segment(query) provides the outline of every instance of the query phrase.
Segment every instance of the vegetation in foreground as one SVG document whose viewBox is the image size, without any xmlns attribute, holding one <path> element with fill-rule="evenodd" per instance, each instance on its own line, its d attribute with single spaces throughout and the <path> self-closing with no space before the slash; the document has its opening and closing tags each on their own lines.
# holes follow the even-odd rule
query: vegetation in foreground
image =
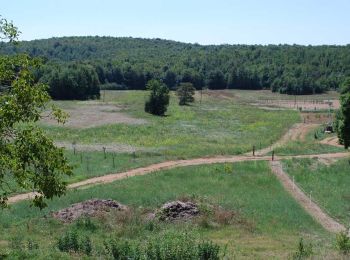
<svg viewBox="0 0 350 260">
<path fill-rule="evenodd" d="M 330 215 L 338 219 L 346 226 L 350 223 L 350 210 L 349 206 L 350 200 L 350 191 L 349 158 L 345 159 L 342 159 L 335 162 L 331 160 L 323 162 L 316 159 L 296 159 L 285 161 L 284 166 L 287 173 L 292 177 L 294 177 L 296 183 L 307 193 L 312 193 L 312 196 L 317 203 L 328 211 Z"/>
<path fill-rule="evenodd" d="M 307 242 L 312 241 L 314 247 L 315 255 L 329 254 L 333 252 L 332 238 L 286 193 L 281 185 L 273 175 L 265 162 L 245 162 L 243 163 L 188 167 L 169 170 L 123 180 L 106 185 L 97 186 L 68 192 L 66 196 L 52 200 L 47 208 L 40 212 L 28 206 L 28 202 L 22 202 L 14 205 L 9 209 L 0 212 L 0 232 L 5 235 L 1 238 L 6 241 L 6 246 L 0 245 L 4 253 L 13 253 L 12 242 L 20 238 L 24 245 L 31 243 L 38 244 L 39 248 L 36 252 L 35 258 L 56 257 L 68 257 L 72 255 L 60 251 L 57 244 L 78 227 L 78 248 L 85 248 L 80 244 L 92 245 L 92 255 L 101 253 L 104 249 L 104 242 L 116 239 L 118 244 L 128 241 L 132 247 L 143 241 L 172 232 L 190 233 L 199 239 L 194 241 L 210 240 L 217 245 L 228 255 L 232 257 L 246 257 L 255 258 L 271 256 L 286 257 L 294 253 L 297 247 L 299 237 L 304 237 Z M 91 221 L 95 227 L 92 231 L 81 226 L 78 222 L 63 225 L 50 217 L 49 213 L 68 206 L 74 203 L 93 198 L 111 198 L 131 207 L 137 212 L 142 213 L 153 211 L 165 202 L 185 197 L 196 200 L 202 200 L 211 205 L 217 205 L 223 208 L 228 212 L 233 212 L 233 221 L 225 221 L 226 215 L 219 217 L 220 221 L 211 217 L 199 218 L 196 222 L 175 224 L 171 223 L 141 221 L 137 213 L 126 216 L 97 217 Z M 87 235 L 91 241 L 86 240 Z"/>
</svg>

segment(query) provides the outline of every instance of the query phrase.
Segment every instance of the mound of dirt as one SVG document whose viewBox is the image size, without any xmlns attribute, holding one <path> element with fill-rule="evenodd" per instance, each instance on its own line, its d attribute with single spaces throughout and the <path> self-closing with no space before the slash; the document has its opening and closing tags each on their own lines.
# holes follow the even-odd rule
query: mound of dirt
<svg viewBox="0 0 350 260">
<path fill-rule="evenodd" d="M 163 221 L 185 220 L 191 219 L 199 214 L 199 210 L 197 205 L 196 204 L 191 202 L 173 201 L 174 202 L 169 202 L 163 205 L 160 210 L 159 215 L 160 215 L 159 219 Z"/>
<path fill-rule="evenodd" d="M 69 207 L 53 213 L 52 214 L 53 217 L 60 220 L 64 222 L 71 222 L 83 216 L 90 216 L 88 217 L 94 216 L 102 212 L 108 212 L 112 210 L 122 211 L 127 210 L 127 206 L 120 204 L 120 203 L 109 199 L 107 200 L 96 199 L 93 199 L 78 203 L 73 204 Z"/>
</svg>

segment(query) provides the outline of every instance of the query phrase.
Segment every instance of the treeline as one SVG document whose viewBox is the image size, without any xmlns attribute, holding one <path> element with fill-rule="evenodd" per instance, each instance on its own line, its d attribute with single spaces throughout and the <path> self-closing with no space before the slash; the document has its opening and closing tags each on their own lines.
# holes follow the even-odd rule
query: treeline
<svg viewBox="0 0 350 260">
<path fill-rule="evenodd" d="M 158 39 L 145 39 L 102 37 L 65 37 L 22 42 L 17 46 L 0 43 L 0 51 L 5 54 L 14 54 L 20 52 L 26 52 L 33 56 L 43 57 L 45 61 L 45 67 L 42 71 L 37 73 L 38 78 L 49 82 L 52 88 L 60 89 L 59 85 L 69 81 L 73 77 L 65 75 L 65 80 L 58 80 L 58 75 L 69 74 L 68 70 L 75 70 L 71 73 L 85 74 L 87 67 L 93 77 L 97 76 L 101 88 L 112 89 L 145 89 L 148 81 L 152 79 L 160 79 L 171 89 L 175 89 L 181 82 L 191 82 L 196 89 L 206 88 L 215 89 L 270 89 L 277 92 L 289 94 L 308 94 L 319 93 L 332 89 L 337 89 L 346 76 L 350 76 L 350 45 L 344 46 L 310 46 L 288 45 L 234 45 L 204 46 L 197 44 L 190 44 Z M 56 92 L 52 89 L 51 93 L 56 98 L 65 98 Z M 68 91 L 69 99 L 73 94 Z M 73 93 L 80 93 L 74 89 Z M 81 67 L 86 69 L 76 69 Z"/>
</svg>

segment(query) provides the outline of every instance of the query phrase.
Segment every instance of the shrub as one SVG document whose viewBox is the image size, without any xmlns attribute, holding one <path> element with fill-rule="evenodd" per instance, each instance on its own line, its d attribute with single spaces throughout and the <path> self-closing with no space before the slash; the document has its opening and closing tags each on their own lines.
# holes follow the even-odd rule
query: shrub
<svg viewBox="0 0 350 260">
<path fill-rule="evenodd" d="M 346 232 L 340 232 L 336 237 L 336 245 L 339 250 L 344 254 L 349 254 L 350 252 L 350 239 L 347 234 Z"/>
<path fill-rule="evenodd" d="M 194 97 L 193 97 L 195 93 L 195 89 L 192 84 L 193 83 L 181 83 L 177 90 L 177 93 L 176 93 L 179 99 L 179 105 L 187 105 L 190 103 L 194 102 Z"/>
<path fill-rule="evenodd" d="M 92 253 L 92 243 L 89 237 L 87 236 L 83 237 L 79 236 L 78 232 L 75 230 L 74 230 L 66 232 L 61 238 L 59 238 L 57 245 L 60 251 L 65 252 L 80 252 L 89 255 Z"/>
<path fill-rule="evenodd" d="M 214 260 L 219 259 L 220 253 L 220 247 L 214 243 L 205 241 L 197 243 L 195 238 L 192 234 L 186 233 L 169 232 L 160 236 L 154 236 L 147 241 L 146 244 L 138 243 L 132 244 L 128 241 L 115 240 L 105 241 L 105 251 L 110 258 L 117 259 L 149 259 L 166 260 L 170 259 L 175 260 L 180 260 L 185 259 L 192 260 Z"/>
<path fill-rule="evenodd" d="M 198 245 L 198 258 L 202 260 L 202 259 L 213 260 L 219 259 L 219 256 L 220 248 L 218 245 L 214 244 L 211 242 L 204 241 Z"/>
<path fill-rule="evenodd" d="M 109 240 L 111 241 L 105 242 L 107 241 L 104 242 L 105 250 L 107 254 L 113 257 L 113 259 L 138 259 L 137 255 L 141 254 L 137 254 L 137 250 L 134 250 L 129 242 L 127 241 Z"/>
<path fill-rule="evenodd" d="M 303 239 L 304 238 L 300 238 L 298 245 L 297 251 L 294 253 L 293 258 L 294 259 L 299 260 L 304 259 L 312 255 L 313 254 L 312 245 L 313 244 L 305 244 L 305 243 Z"/>
<path fill-rule="evenodd" d="M 169 95 L 169 89 L 163 84 L 160 81 L 156 80 L 152 80 L 148 82 L 147 87 L 151 92 L 148 100 L 146 101 L 145 106 L 145 112 L 155 115 L 161 116 L 164 115 L 167 110 L 169 103 L 170 96 Z"/>
</svg>

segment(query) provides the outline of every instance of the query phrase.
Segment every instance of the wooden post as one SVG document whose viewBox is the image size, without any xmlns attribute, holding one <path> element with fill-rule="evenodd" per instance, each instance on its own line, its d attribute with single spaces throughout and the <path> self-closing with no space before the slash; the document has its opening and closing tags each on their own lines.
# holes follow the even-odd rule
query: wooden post
<svg viewBox="0 0 350 260">
<path fill-rule="evenodd" d="M 274 153 L 275 153 L 273 149 L 272 154 L 272 161 L 274 161 Z"/>
<path fill-rule="evenodd" d="M 255 156 L 255 145 L 253 145 L 253 156 Z"/>
<path fill-rule="evenodd" d="M 104 157 L 105 160 L 106 158 L 106 147 L 103 147 Z"/>
</svg>

